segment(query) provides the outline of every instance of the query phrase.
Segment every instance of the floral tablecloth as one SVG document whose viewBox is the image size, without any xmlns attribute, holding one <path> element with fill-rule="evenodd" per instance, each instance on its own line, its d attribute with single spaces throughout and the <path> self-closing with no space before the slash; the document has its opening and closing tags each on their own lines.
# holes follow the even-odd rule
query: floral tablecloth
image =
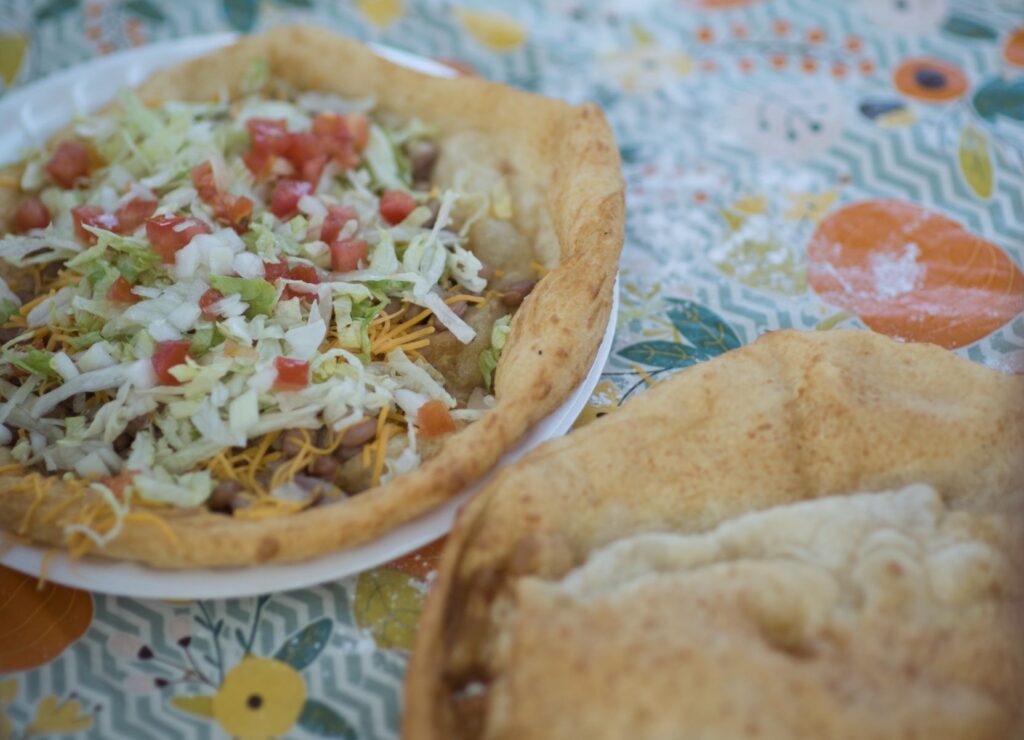
<svg viewBox="0 0 1024 740">
<path fill-rule="evenodd" d="M 1000 369 L 1024 371 L 1024 4 L 1017 0 L 521 0 L 507 3 L 428 0 L 0 0 L 0 82 L 6 90 L 92 57 L 162 39 L 226 30 L 246 32 L 281 23 L 312 22 L 459 64 L 467 71 L 573 101 L 594 100 L 604 106 L 620 143 L 628 189 L 628 221 L 617 339 L 600 385 L 578 425 L 615 410 L 625 399 L 678 370 L 785 326 L 809 330 L 866 326 L 903 339 L 932 341 Z M 436 554 L 436 546 L 385 567 L 321 587 L 251 599 L 180 603 L 107 597 L 51 586 L 0 568 L 0 739 L 67 735 L 102 738 L 308 737 L 395 738 L 400 730 L 402 675 Z"/>
</svg>

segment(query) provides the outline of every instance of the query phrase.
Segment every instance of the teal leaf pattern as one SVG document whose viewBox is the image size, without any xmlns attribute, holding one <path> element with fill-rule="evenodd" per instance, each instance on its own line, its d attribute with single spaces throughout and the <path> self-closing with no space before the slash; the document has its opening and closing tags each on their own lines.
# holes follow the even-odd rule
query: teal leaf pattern
<svg viewBox="0 0 1024 740">
<path fill-rule="evenodd" d="M 226 19 L 235 30 L 245 33 L 252 31 L 255 27 L 259 14 L 259 0 L 222 0 L 222 5 Z"/>
<path fill-rule="evenodd" d="M 731 349 L 737 348 L 742 345 L 738 337 L 722 318 L 712 311 L 692 301 L 681 299 L 667 299 L 671 306 L 667 316 L 683 338 L 707 356 L 715 356 Z"/>
<path fill-rule="evenodd" d="M 312 623 L 293 635 L 279 648 L 274 657 L 290 665 L 297 670 L 301 670 L 313 662 L 325 647 L 333 629 L 333 621 L 328 618 L 323 618 Z"/>
<path fill-rule="evenodd" d="M 651 340 L 630 345 L 618 351 L 619 355 L 631 361 L 646 365 L 664 368 L 683 368 L 704 360 L 711 356 L 703 352 L 676 342 L 657 340 Z"/>
<path fill-rule="evenodd" d="M 166 19 L 164 12 L 154 3 L 149 0 L 126 0 L 121 7 L 127 12 L 150 21 L 161 22 Z"/>
<path fill-rule="evenodd" d="M 356 740 L 357 736 L 355 730 L 346 720 L 330 707 L 319 701 L 310 699 L 307 700 L 297 721 L 299 726 L 311 733 L 325 737 L 340 738 L 347 740 Z"/>
<path fill-rule="evenodd" d="M 50 0 L 35 12 L 35 20 L 38 22 L 45 21 L 63 15 L 69 11 L 78 9 L 80 5 L 80 0 Z"/>
<path fill-rule="evenodd" d="M 274 0 L 277 4 L 282 6 L 299 9 L 310 9 L 314 6 L 312 0 Z"/>
<path fill-rule="evenodd" d="M 1024 122 L 1024 77 L 1013 80 L 997 78 L 988 81 L 977 89 L 973 97 L 973 104 L 979 115 L 987 121 L 994 122 L 998 115 Z"/>
<path fill-rule="evenodd" d="M 946 33 L 963 38 L 978 40 L 991 40 L 997 38 L 998 34 L 994 29 L 987 25 L 967 17 L 957 15 L 953 15 L 946 20 L 942 27 Z"/>
</svg>

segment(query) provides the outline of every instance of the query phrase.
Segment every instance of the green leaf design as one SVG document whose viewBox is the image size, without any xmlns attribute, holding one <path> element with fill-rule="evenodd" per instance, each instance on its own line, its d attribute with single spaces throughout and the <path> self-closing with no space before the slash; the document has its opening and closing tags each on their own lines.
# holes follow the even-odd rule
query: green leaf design
<svg viewBox="0 0 1024 740">
<path fill-rule="evenodd" d="M 180 695 L 169 698 L 169 703 L 174 707 L 188 714 L 205 718 L 209 718 L 213 717 L 212 706 L 213 697 L 200 695 L 194 696 Z"/>
<path fill-rule="evenodd" d="M 987 138 L 984 133 L 972 125 L 968 125 L 961 133 L 958 152 L 960 168 L 966 182 L 979 197 L 986 199 L 992 195 L 993 189 L 993 165 L 989 150 Z"/>
<path fill-rule="evenodd" d="M 364 573 L 358 578 L 354 607 L 354 616 L 359 627 L 370 631 L 379 647 L 383 649 L 396 648 L 411 650 L 425 595 L 414 583 L 414 579 L 408 574 L 388 568 L 382 568 Z"/>
<path fill-rule="evenodd" d="M 35 12 L 35 20 L 38 22 L 55 18 L 79 7 L 81 0 L 51 0 Z"/>
<path fill-rule="evenodd" d="M 163 11 L 156 5 L 148 0 L 126 0 L 122 6 L 125 11 L 148 20 L 159 22 L 164 21 L 166 17 Z"/>
<path fill-rule="evenodd" d="M 710 358 L 712 355 L 679 343 L 660 340 L 649 340 L 628 346 L 618 351 L 619 355 L 631 361 L 642 364 L 664 368 L 680 368 L 689 366 Z"/>
<path fill-rule="evenodd" d="M 994 122 L 998 116 L 1002 116 L 1024 122 L 1024 78 L 1012 79 L 992 78 L 977 89 L 973 97 L 973 103 L 980 116 L 989 122 Z"/>
<path fill-rule="evenodd" d="M 669 319 L 685 340 L 710 357 L 741 346 L 741 342 L 735 333 L 717 314 L 694 302 L 682 299 L 668 299 L 667 301 L 671 306 L 668 312 Z"/>
<path fill-rule="evenodd" d="M 346 740 L 356 740 L 357 736 L 355 729 L 341 716 L 334 709 L 319 701 L 308 698 L 297 721 L 298 725 L 310 733 L 326 737 L 344 738 Z"/>
<path fill-rule="evenodd" d="M 981 40 L 991 40 L 997 38 L 997 32 L 989 26 L 969 18 L 957 15 L 952 15 L 944 23 L 942 27 L 945 32 L 962 38 Z"/>
<path fill-rule="evenodd" d="M 255 26 L 259 13 L 259 0 L 222 0 L 222 5 L 227 21 L 232 27 L 241 32 L 251 32 Z"/>
<path fill-rule="evenodd" d="M 313 662 L 325 647 L 333 629 L 333 624 L 331 618 L 323 618 L 310 624 L 289 638 L 275 653 L 274 658 L 290 665 L 297 670 L 301 670 Z"/>
</svg>

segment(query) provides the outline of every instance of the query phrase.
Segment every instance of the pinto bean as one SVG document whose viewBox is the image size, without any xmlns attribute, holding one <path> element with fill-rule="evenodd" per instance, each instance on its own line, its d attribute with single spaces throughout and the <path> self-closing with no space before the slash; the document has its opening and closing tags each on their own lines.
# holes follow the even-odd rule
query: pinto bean
<svg viewBox="0 0 1024 740">
<path fill-rule="evenodd" d="M 206 503 L 209 510 L 221 513 L 230 513 L 233 511 L 235 502 L 237 496 L 242 490 L 241 484 L 233 480 L 222 480 L 217 484 Z"/>
<path fill-rule="evenodd" d="M 503 291 L 501 298 L 503 304 L 509 307 L 518 307 L 532 291 L 538 282 L 537 280 L 525 280 L 513 284 Z"/>
<path fill-rule="evenodd" d="M 281 434 L 277 439 L 274 446 L 281 450 L 287 456 L 294 456 L 299 453 L 309 438 L 309 434 L 308 430 L 298 429 L 288 429 Z"/>
<path fill-rule="evenodd" d="M 419 140 L 410 143 L 406 148 L 409 159 L 413 183 L 420 183 L 429 184 L 440 153 L 439 147 L 433 141 Z"/>
<path fill-rule="evenodd" d="M 496 277 L 496 271 L 486 263 L 482 263 L 482 267 L 479 271 L 478 275 L 490 284 Z"/>
<path fill-rule="evenodd" d="M 346 447 L 342 446 L 337 449 L 334 454 L 335 459 L 343 464 L 349 460 L 362 454 L 363 446 Z"/>
<path fill-rule="evenodd" d="M 309 468 L 310 472 L 314 477 L 329 480 L 333 479 L 337 472 L 340 464 L 335 458 L 329 455 L 321 455 L 315 459 Z"/>
<path fill-rule="evenodd" d="M 376 437 L 376 429 L 377 423 L 375 419 L 370 418 L 366 418 L 361 421 L 357 422 L 343 430 L 342 435 L 341 447 L 348 448 L 360 447 Z"/>
</svg>

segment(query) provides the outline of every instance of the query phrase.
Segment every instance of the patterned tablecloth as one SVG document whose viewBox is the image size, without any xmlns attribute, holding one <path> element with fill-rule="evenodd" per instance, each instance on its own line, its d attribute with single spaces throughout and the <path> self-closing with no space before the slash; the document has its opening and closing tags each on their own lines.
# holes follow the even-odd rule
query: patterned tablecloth
<svg viewBox="0 0 1024 740">
<path fill-rule="evenodd" d="M 617 340 L 600 384 L 579 425 L 613 409 L 649 384 L 781 326 L 812 330 L 866 326 L 897 337 L 941 343 L 974 360 L 1007 369 L 1024 370 L 1024 4 L 1017 0 L 592 0 L 521 0 L 507 3 L 434 0 L 0 0 L 0 81 L 8 89 L 101 54 L 162 39 L 233 29 L 246 32 L 285 22 L 312 22 L 430 56 L 452 59 L 489 78 L 574 101 L 595 100 L 605 108 L 620 142 L 628 188 L 628 222 Z M 0 568 L 0 739 L 75 734 L 87 737 L 295 737 L 394 738 L 399 732 L 403 670 L 437 547 L 382 568 L 317 588 L 240 600 L 182 603 L 111 598 L 48 585 Z"/>
</svg>

